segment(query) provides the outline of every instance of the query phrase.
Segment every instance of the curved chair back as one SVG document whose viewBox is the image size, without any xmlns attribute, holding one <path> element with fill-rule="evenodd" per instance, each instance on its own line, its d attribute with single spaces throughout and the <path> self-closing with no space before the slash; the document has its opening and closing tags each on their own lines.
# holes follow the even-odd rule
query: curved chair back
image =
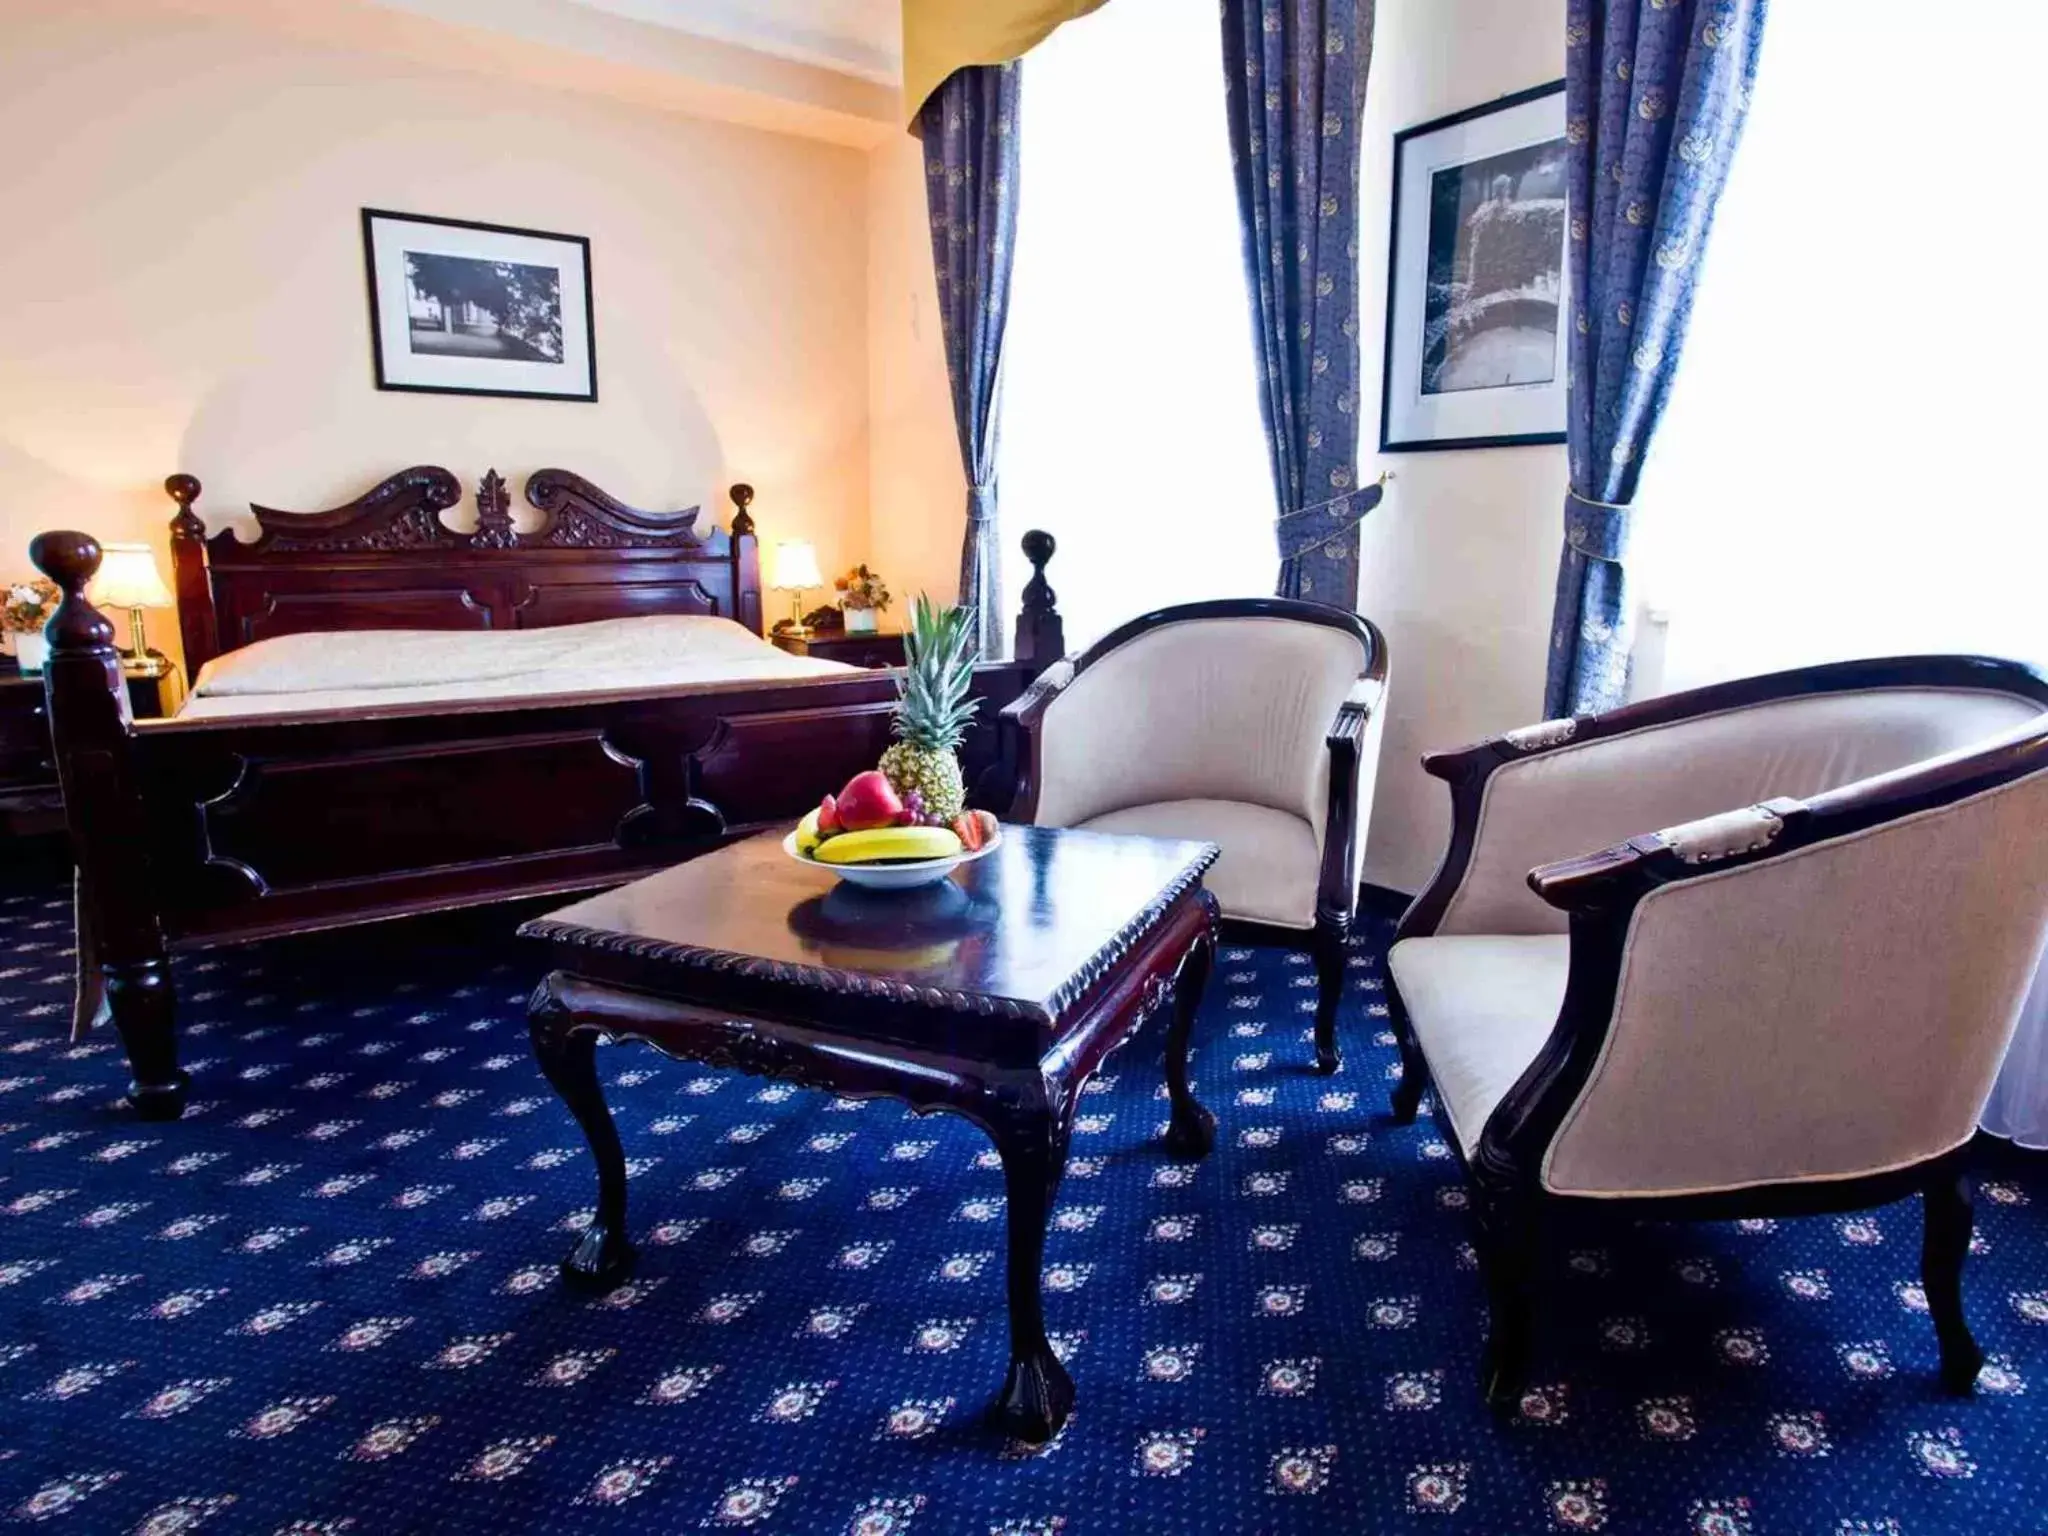
<svg viewBox="0 0 2048 1536">
<path fill-rule="evenodd" d="M 1638 839 L 1628 846 L 1655 887 L 1605 921 L 1622 925 L 1618 964 L 1590 932 L 1584 975 L 1575 926 L 1572 985 L 1585 1018 L 1612 976 L 1612 1005 L 1596 1057 L 1542 1156 L 1543 1183 L 1557 1193 L 1665 1196 L 1865 1176 L 1922 1163 L 1969 1142 L 2048 941 L 2048 714 L 1988 742 L 1800 802 L 1784 800 Z"/>
<path fill-rule="evenodd" d="M 1075 662 L 1075 675 L 1046 711 L 1039 728 L 1036 819 L 1041 825 L 1068 826 L 1129 806 L 1190 799 L 1216 799 L 1260 804 L 1302 816 L 1322 836 L 1327 807 L 1329 756 L 1325 739 L 1339 708 L 1364 677 L 1384 676 L 1384 645 L 1371 625 L 1354 613 L 1294 599 L 1225 599 L 1164 609 L 1129 622 L 1099 641 Z"/>
<path fill-rule="evenodd" d="M 1879 665 L 1910 677 L 1913 660 L 1810 669 L 1816 687 L 1792 697 L 1781 696 L 1781 674 L 1698 691 L 1728 693 L 1727 707 L 1660 721 L 1656 712 L 1696 696 L 1655 699 L 1598 717 L 1603 729 L 1571 745 L 1500 765 L 1486 780 L 1471 863 L 1434 930 L 1438 933 L 1535 934 L 1565 931 L 1565 916 L 1529 892 L 1525 876 L 1536 867 L 1614 843 L 1654 826 L 1669 825 L 1779 796 L 1806 797 L 1977 743 L 2042 715 L 2044 700 L 2013 689 L 2034 681 L 2011 670 L 1969 672 L 1967 658 L 1927 658 L 1920 680 L 1873 684 L 1865 679 Z"/>
</svg>

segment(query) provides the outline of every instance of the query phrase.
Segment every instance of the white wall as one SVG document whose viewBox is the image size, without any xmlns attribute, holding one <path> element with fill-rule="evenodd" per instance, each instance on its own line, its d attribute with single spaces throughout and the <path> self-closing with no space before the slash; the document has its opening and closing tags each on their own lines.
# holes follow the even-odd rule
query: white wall
<svg viewBox="0 0 2048 1536">
<path fill-rule="evenodd" d="M 1562 446 L 1376 455 L 1394 132 L 1563 75 L 1564 0 L 1379 0 L 1375 49 L 1368 86 L 1361 196 L 1362 480 L 1385 468 L 1395 473 L 1384 502 L 1363 524 L 1359 608 L 1387 633 L 1392 663 L 1391 700 L 1365 864 L 1366 880 L 1411 893 L 1426 883 L 1447 843 L 1448 792 L 1417 766 L 1425 750 L 1458 746 L 1539 718 L 1567 474 Z"/>
<path fill-rule="evenodd" d="M 0 178 L 11 218 L 0 258 L 7 327 L 0 351 L 0 577 L 28 574 L 25 545 L 37 530 L 66 526 L 165 545 L 164 475 L 189 470 L 207 484 L 201 509 L 215 515 L 255 502 L 301 510 L 333 505 L 408 464 L 443 463 L 469 486 L 490 466 L 513 482 L 549 463 L 582 472 L 633 504 L 725 512 L 728 481 L 753 481 L 763 538 L 810 537 L 827 571 L 868 554 L 867 156 L 859 150 L 533 87 L 134 0 L 26 0 L 0 19 Z M 373 387 L 358 209 L 365 205 L 576 232 L 591 238 L 600 398 L 597 404 L 384 393 Z M 152 641 L 175 651 L 174 624 L 151 614 Z"/>
</svg>

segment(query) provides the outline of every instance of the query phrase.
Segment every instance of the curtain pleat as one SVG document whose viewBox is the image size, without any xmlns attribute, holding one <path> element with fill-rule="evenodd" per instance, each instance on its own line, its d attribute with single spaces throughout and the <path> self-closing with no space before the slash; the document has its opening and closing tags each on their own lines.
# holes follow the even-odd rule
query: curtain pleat
<svg viewBox="0 0 2048 1536">
<path fill-rule="evenodd" d="M 1633 616 L 1626 561 L 1631 512 L 1642 462 L 1678 366 L 1703 252 L 1749 106 L 1767 0 L 1572 0 L 1567 17 L 1568 267 L 1574 314 L 1568 342 L 1568 452 L 1570 472 L 1544 703 L 1549 716 L 1596 712 L 1620 703 L 1626 696 Z"/>
<path fill-rule="evenodd" d="M 1356 603 L 1359 523 L 1379 494 L 1358 492 L 1358 196 L 1362 106 L 1372 47 L 1373 0 L 1221 0 L 1226 98 L 1248 290 L 1260 371 L 1259 398 L 1278 501 L 1279 593 L 1351 608 Z"/>
<path fill-rule="evenodd" d="M 985 652 L 996 655 L 1003 645 L 995 531 L 997 515 L 996 459 L 1002 351 L 1009 304 L 1018 198 L 1018 110 L 1021 70 L 1015 62 L 956 70 L 929 98 L 919 116 L 941 329 L 963 469 L 969 482 L 960 579 L 960 603 L 974 613 Z"/>
</svg>

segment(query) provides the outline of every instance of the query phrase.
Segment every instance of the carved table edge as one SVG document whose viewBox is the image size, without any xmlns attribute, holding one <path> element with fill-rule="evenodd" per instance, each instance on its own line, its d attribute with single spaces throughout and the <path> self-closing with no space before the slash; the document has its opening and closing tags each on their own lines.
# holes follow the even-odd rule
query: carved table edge
<svg viewBox="0 0 2048 1536">
<path fill-rule="evenodd" d="M 547 917 L 530 919 L 516 930 L 520 937 L 581 950 L 598 952 L 827 994 L 868 998 L 908 1006 L 1013 1019 L 1052 1029 L 1072 1006 L 1146 938 L 1221 855 L 1218 846 L 1209 843 L 1136 914 L 1062 984 L 1044 1005 L 951 988 L 924 986 L 840 968 L 770 959 L 582 925 Z M 578 975 L 573 955 L 558 956 L 559 967 Z"/>
</svg>

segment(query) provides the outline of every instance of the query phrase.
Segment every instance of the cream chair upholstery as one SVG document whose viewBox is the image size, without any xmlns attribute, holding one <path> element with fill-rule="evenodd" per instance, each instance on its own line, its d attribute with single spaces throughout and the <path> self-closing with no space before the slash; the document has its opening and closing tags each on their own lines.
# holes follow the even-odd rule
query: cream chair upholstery
<svg viewBox="0 0 2048 1536">
<path fill-rule="evenodd" d="M 1926 1193 L 1928 1291 L 1950 1387 L 1966 1389 L 1981 1361 L 1960 1310 L 1960 1269 L 1970 1227 L 1962 1160 L 2048 938 L 2048 678 L 2019 665 L 1952 656 L 1838 664 L 1681 694 L 1578 721 L 1550 722 L 1424 763 L 1452 786 L 1455 830 L 1442 868 L 1404 918 L 1389 956 L 1391 1011 L 1405 1059 L 1396 1116 L 1411 1119 L 1426 1081 L 1475 1184 L 1494 1321 L 1489 1393 L 1511 1397 L 1526 1353 L 1531 1251 L 1547 1213 L 1568 1206 L 1686 1215 L 1841 1209 Z"/>
<path fill-rule="evenodd" d="M 1161 610 L 1122 627 L 1078 658 L 1054 666 L 1007 714 L 1026 734 L 1018 813 L 1041 824 L 1216 842 L 1223 854 L 1206 879 L 1226 919 L 1311 936 L 1319 970 L 1318 1061 L 1323 1070 L 1335 1070 L 1334 1013 L 1343 975 L 1343 943 L 1354 913 L 1387 679 L 1385 642 L 1374 627 L 1350 612 L 1284 599 L 1243 599 Z"/>
</svg>

